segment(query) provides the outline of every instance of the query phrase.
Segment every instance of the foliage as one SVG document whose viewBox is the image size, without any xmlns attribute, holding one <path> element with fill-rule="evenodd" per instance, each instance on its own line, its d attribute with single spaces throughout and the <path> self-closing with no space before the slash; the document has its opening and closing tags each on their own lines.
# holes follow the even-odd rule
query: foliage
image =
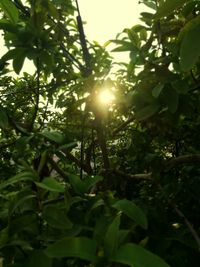
<svg viewBox="0 0 200 267">
<path fill-rule="evenodd" d="M 199 19 L 200 5 L 197 0 L 146 0 L 140 1 L 151 9 L 141 14 L 141 24 L 126 29 L 112 41 L 116 45 L 113 52 L 130 52 L 130 63 L 119 64 L 115 76 L 112 75 L 114 62 L 107 49 L 96 42 L 90 43 L 86 40 L 81 19 L 76 4 L 70 0 L 2 0 L 0 4 L 1 19 L 0 25 L 8 51 L 0 58 L 0 172 L 1 176 L 0 189 L 0 254 L 4 267 L 33 267 L 95 266 L 174 267 L 199 266 L 200 231 L 199 226 L 200 169 L 198 165 L 200 161 L 199 145 L 200 117 L 199 101 L 200 71 Z M 110 107 L 98 103 L 98 95 L 103 87 L 111 87 L 117 98 Z M 36 71 L 33 75 L 23 72 L 24 61 L 28 59 L 33 62 Z M 19 75 L 14 77 L 12 70 Z"/>
</svg>

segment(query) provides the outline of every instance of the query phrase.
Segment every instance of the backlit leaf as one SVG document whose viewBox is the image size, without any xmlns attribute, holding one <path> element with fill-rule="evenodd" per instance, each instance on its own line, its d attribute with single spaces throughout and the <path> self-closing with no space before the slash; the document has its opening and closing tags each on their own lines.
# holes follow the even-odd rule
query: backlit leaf
<svg viewBox="0 0 200 267">
<path fill-rule="evenodd" d="M 1 29 L 5 31 L 13 33 L 17 33 L 18 31 L 18 25 L 16 24 L 14 24 L 4 20 L 0 20 L 0 29 Z"/>
<path fill-rule="evenodd" d="M 155 16 L 156 19 L 157 17 L 157 19 L 168 15 L 186 3 L 188 0 L 166 0 L 158 7 L 157 12 Z"/>
<path fill-rule="evenodd" d="M 42 132 L 41 135 L 49 140 L 54 142 L 58 144 L 64 144 L 65 142 L 65 137 L 62 133 L 55 131 L 48 131 L 46 130 Z"/>
<path fill-rule="evenodd" d="M 152 91 L 152 95 L 156 98 L 159 97 L 160 93 L 161 93 L 164 86 L 163 84 L 158 84 L 158 85 L 154 87 Z"/>
<path fill-rule="evenodd" d="M 26 58 L 27 53 L 27 49 L 15 49 L 15 55 L 13 59 L 13 68 L 16 73 L 19 74 L 23 66 L 25 58 Z"/>
<path fill-rule="evenodd" d="M 198 17 L 191 21 L 190 22 L 189 24 L 185 26 L 185 31 L 183 28 L 183 38 L 181 43 L 180 52 L 180 64 L 183 71 L 187 71 L 191 69 L 197 61 L 199 59 L 200 53 L 200 17 Z"/>
<path fill-rule="evenodd" d="M 160 106 L 161 105 L 156 104 L 152 104 L 150 105 L 149 105 L 141 109 L 135 113 L 136 118 L 141 121 L 142 120 L 144 120 L 152 116 L 159 110 Z"/>
<path fill-rule="evenodd" d="M 14 4 L 13 4 L 11 0 L 1 0 L 0 3 L 0 5 L 2 9 L 8 17 L 13 23 L 17 23 L 18 21 L 19 16 L 18 11 L 18 10 Z"/>
</svg>

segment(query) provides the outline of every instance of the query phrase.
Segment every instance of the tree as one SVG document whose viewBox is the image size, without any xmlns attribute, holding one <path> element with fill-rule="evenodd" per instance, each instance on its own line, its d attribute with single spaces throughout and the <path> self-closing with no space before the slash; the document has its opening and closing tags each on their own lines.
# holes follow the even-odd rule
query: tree
<svg viewBox="0 0 200 267">
<path fill-rule="evenodd" d="M 30 0 L 25 2 L 18 0 L 3 0 L 0 4 L 1 16 L 0 25 L 8 51 L 0 60 L 1 71 L 0 82 L 1 89 L 0 108 L 0 164 L 1 183 L 0 248 L 4 266 L 73 266 L 136 266 L 140 267 L 191 266 L 198 266 L 200 241 L 199 236 L 199 165 L 200 160 L 198 136 L 200 123 L 199 110 L 199 57 L 200 51 L 198 43 L 199 19 L 199 2 L 192 0 L 161 1 L 153 0 L 141 1 L 153 11 L 141 14 L 141 24 L 125 30 L 113 41 L 116 45 L 115 52 L 130 51 L 130 63 L 120 64 L 115 77 L 111 75 L 113 60 L 105 48 L 96 43 L 89 43 L 86 39 L 77 1 L 49 0 Z M 116 99 L 110 107 L 103 107 L 97 100 L 102 87 L 114 88 Z M 35 68 L 34 76 L 25 72 L 15 79 L 10 71 L 9 61 L 17 75 L 22 72 L 25 59 L 33 61 Z"/>
</svg>

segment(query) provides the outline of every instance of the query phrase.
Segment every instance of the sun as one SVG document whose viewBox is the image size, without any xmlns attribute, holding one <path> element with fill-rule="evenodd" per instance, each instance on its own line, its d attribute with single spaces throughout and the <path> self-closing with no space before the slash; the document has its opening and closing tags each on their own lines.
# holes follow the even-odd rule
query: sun
<svg viewBox="0 0 200 267">
<path fill-rule="evenodd" d="M 104 105 L 108 105 L 112 104 L 112 103 L 115 99 L 115 97 L 112 91 L 108 89 L 104 89 L 99 93 L 98 98 L 100 103 Z"/>
</svg>

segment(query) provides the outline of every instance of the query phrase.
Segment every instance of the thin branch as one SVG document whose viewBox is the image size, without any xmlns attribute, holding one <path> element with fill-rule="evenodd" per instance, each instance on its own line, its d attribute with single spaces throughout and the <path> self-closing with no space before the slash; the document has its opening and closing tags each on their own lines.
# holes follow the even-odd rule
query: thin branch
<svg viewBox="0 0 200 267">
<path fill-rule="evenodd" d="M 122 176 L 127 179 L 134 180 L 134 179 L 139 180 L 151 180 L 152 176 L 152 173 L 135 174 L 131 174 L 125 173 L 121 171 L 115 169 L 111 169 L 108 171 L 110 171 L 114 174 Z"/>
<path fill-rule="evenodd" d="M 98 143 L 100 147 L 102 154 L 104 167 L 106 170 L 110 168 L 110 164 L 108 156 L 108 151 L 105 137 L 103 129 L 103 127 L 100 115 L 96 112 L 95 113 L 95 118 L 96 128 Z"/>
<path fill-rule="evenodd" d="M 200 251 L 200 238 L 198 234 L 190 222 L 184 214 L 177 206 L 174 202 L 167 197 L 165 197 L 166 200 L 169 204 L 174 210 L 178 216 L 184 220 L 185 224 L 193 237 L 197 244 Z M 164 190 L 160 183 L 156 183 L 158 187 L 161 191 L 162 192 L 164 193 Z M 163 194 L 164 196 L 166 195 L 164 194 Z"/>
<path fill-rule="evenodd" d="M 82 167 L 82 170 L 87 173 L 90 174 L 92 174 L 92 169 L 90 165 L 82 163 L 82 162 L 69 152 L 69 151 L 62 149 L 62 151 L 65 155 L 67 159 L 73 162 L 80 168 Z"/>
<path fill-rule="evenodd" d="M 64 196 L 60 196 L 60 197 L 53 199 L 43 201 L 42 203 L 43 207 L 45 205 L 54 204 L 64 201 L 65 197 L 64 199 Z"/>
<path fill-rule="evenodd" d="M 114 136 L 120 132 L 120 131 L 125 130 L 125 129 L 130 123 L 134 121 L 135 117 L 134 115 L 132 116 L 127 120 L 120 125 L 113 131 L 112 136 Z"/>
<path fill-rule="evenodd" d="M 30 131 L 32 131 L 34 126 L 35 121 L 37 116 L 39 107 L 40 91 L 40 68 L 39 63 L 40 65 L 39 58 L 37 58 L 37 84 L 35 94 L 35 106 L 33 115 L 31 120 L 30 127 Z"/>
<path fill-rule="evenodd" d="M 9 147 L 15 144 L 16 140 L 13 141 L 9 143 L 3 144 L 1 145 L 0 143 L 0 149 L 4 149 Z"/>
<path fill-rule="evenodd" d="M 171 169 L 183 164 L 193 164 L 200 163 L 200 154 L 192 154 L 190 155 L 183 155 L 176 158 L 173 158 L 166 163 L 165 172 L 167 172 L 171 170 Z"/>
<path fill-rule="evenodd" d="M 65 179 L 63 180 L 68 180 L 68 174 L 62 170 L 54 160 L 50 157 L 47 158 L 49 159 L 47 159 L 53 169 L 63 178 Z"/>
<path fill-rule="evenodd" d="M 184 219 L 184 221 L 192 235 L 195 240 L 197 244 L 199 249 L 200 249 L 200 240 L 199 236 L 196 231 L 192 225 L 183 213 L 177 206 L 172 204 L 173 207 L 175 211 L 179 216 L 180 217 Z"/>
</svg>

